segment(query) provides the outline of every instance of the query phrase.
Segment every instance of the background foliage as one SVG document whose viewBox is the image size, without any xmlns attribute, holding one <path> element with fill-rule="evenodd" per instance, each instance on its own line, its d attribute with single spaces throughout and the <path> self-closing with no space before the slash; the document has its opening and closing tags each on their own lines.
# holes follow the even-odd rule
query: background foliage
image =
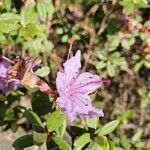
<svg viewBox="0 0 150 150">
<path fill-rule="evenodd" d="M 150 4 L 149 0 L 90 0 L 36 0 L 24 0 L 20 1 L 16 0 L 2 0 L 0 3 L 0 51 L 7 56 L 12 59 L 18 55 L 32 57 L 32 59 L 38 58 L 42 60 L 42 68 L 35 73 L 44 79 L 55 89 L 55 80 L 57 71 L 61 68 L 63 62 L 65 61 L 71 40 L 74 39 L 73 50 L 81 49 L 83 56 L 82 60 L 83 66 L 83 71 L 97 72 L 101 76 L 105 78 L 110 78 L 112 81 L 111 85 L 100 90 L 95 94 L 92 95 L 93 101 L 97 107 L 103 108 L 105 114 L 104 118 L 85 119 L 81 118 L 76 121 L 75 126 L 66 129 L 66 120 L 64 115 L 57 111 L 51 97 L 36 91 L 32 91 L 24 88 L 17 91 L 13 91 L 6 95 L 0 95 L 0 127 L 3 132 L 9 129 L 13 132 L 16 132 L 18 128 L 23 128 L 28 134 L 21 137 L 12 144 L 17 149 L 22 149 L 29 146 L 35 145 L 40 146 L 47 140 L 47 149 L 62 149 L 67 150 L 72 148 L 77 150 L 81 149 L 104 150 L 113 150 L 115 144 L 117 150 L 144 149 L 150 149 L 150 143 L 148 143 L 150 128 L 150 116 L 149 112 L 150 100 L 149 84 L 150 76 L 150 17 Z M 62 138 L 64 134 L 66 138 Z"/>
</svg>

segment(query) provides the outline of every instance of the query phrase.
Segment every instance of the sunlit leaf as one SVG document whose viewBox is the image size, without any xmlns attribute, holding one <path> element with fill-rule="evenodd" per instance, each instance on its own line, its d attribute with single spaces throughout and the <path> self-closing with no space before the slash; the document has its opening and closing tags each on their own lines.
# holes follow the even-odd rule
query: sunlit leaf
<svg viewBox="0 0 150 150">
<path fill-rule="evenodd" d="M 65 117 L 60 111 L 56 111 L 51 114 L 49 116 L 46 123 L 47 124 L 47 128 L 49 132 L 52 132 L 53 131 L 62 125 L 66 118 Z"/>
<path fill-rule="evenodd" d="M 108 123 L 101 128 L 96 131 L 96 133 L 98 133 L 100 135 L 105 135 L 109 134 L 113 131 L 115 130 L 119 123 L 119 120 L 116 120 L 112 121 Z"/>
<path fill-rule="evenodd" d="M 86 144 L 90 142 L 91 138 L 90 140 L 90 134 L 89 133 L 85 133 L 79 137 L 75 142 L 74 144 L 75 148 L 75 150 L 81 150 Z"/>
</svg>

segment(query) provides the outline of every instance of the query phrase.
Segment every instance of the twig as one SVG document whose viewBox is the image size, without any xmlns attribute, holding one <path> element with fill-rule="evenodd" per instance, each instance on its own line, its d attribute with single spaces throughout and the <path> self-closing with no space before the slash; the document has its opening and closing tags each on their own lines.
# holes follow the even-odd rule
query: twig
<svg viewBox="0 0 150 150">
<path fill-rule="evenodd" d="M 49 30 L 52 24 L 51 19 L 52 21 L 52 15 L 48 15 L 47 17 L 46 26 L 46 33 L 49 33 Z"/>
<path fill-rule="evenodd" d="M 108 24 L 109 23 L 106 23 L 109 18 L 110 14 L 111 14 L 115 7 L 115 4 L 118 2 L 116 1 L 113 6 L 109 11 L 107 11 L 101 23 L 101 25 L 99 31 L 97 33 L 98 36 L 102 34 L 106 28 Z"/>
<path fill-rule="evenodd" d="M 72 53 L 71 55 L 72 52 L 72 49 L 74 41 L 73 37 L 70 42 L 70 45 L 68 53 L 67 60 L 71 57 Z"/>
</svg>

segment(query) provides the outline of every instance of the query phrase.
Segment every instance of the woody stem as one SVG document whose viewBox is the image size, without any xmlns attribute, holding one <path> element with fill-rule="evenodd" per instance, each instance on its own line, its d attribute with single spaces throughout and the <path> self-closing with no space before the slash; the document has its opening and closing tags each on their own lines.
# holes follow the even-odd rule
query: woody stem
<svg viewBox="0 0 150 150">
<path fill-rule="evenodd" d="M 73 44 L 74 40 L 75 39 L 72 39 L 70 45 L 68 53 L 67 60 L 70 58 L 72 49 Z"/>
</svg>

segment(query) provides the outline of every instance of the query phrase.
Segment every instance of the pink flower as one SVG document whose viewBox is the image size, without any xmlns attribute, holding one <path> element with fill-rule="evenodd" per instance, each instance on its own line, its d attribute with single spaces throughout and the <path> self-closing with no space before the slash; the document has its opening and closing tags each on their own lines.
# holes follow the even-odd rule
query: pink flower
<svg viewBox="0 0 150 150">
<path fill-rule="evenodd" d="M 71 125 L 77 116 L 91 117 L 95 117 L 98 116 L 103 117 L 104 115 L 103 111 L 100 109 L 95 108 L 91 103 L 91 99 L 89 95 L 88 94 L 92 93 L 97 89 L 102 86 L 103 80 L 97 75 L 92 74 L 88 72 L 80 73 L 81 63 L 80 59 L 81 55 L 81 51 L 77 51 L 76 55 L 68 60 L 63 64 L 64 68 L 64 71 L 62 72 L 59 71 L 57 74 L 56 83 L 57 89 L 59 96 L 56 101 L 56 102 L 67 116 L 68 117 L 68 121 Z"/>
<path fill-rule="evenodd" d="M 14 90 L 22 86 L 27 86 L 31 88 L 36 88 L 41 91 L 47 94 L 51 94 L 53 91 L 47 83 L 42 80 L 37 76 L 36 76 L 34 72 L 39 68 L 40 61 L 33 61 L 29 59 L 18 58 L 13 61 L 12 61 L 5 57 L 1 55 L 0 56 L 0 92 L 2 93 L 6 93 L 10 90 Z"/>
<path fill-rule="evenodd" d="M 27 86 L 31 88 L 36 88 L 44 93 L 49 94 L 51 94 L 53 92 L 49 85 L 38 77 L 39 76 L 36 76 L 34 72 L 39 68 L 40 61 L 33 61 L 29 59 L 17 58 L 14 62 L 14 66 L 13 64 L 10 68 L 9 66 L 8 73 L 8 82 L 12 82 L 13 81 L 18 82 L 23 86 Z"/>
</svg>

